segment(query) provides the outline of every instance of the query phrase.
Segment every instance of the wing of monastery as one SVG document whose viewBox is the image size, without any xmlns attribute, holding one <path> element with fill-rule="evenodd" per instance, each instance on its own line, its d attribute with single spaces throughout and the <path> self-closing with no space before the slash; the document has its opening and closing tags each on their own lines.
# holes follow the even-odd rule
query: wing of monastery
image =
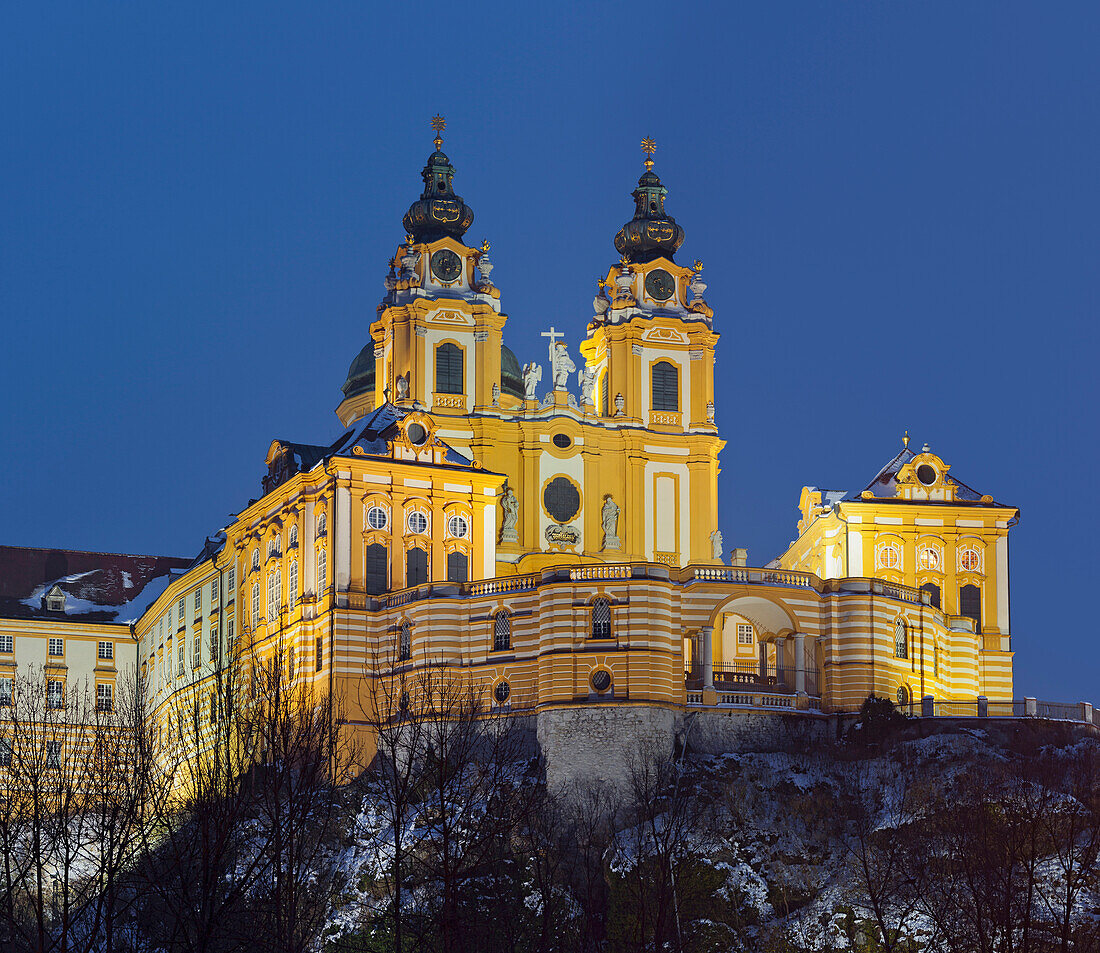
<svg viewBox="0 0 1100 953">
<path fill-rule="evenodd" d="M 223 658 L 244 653 L 285 658 L 291 676 L 340 695 L 369 749 L 371 713 L 364 688 L 381 671 L 443 665 L 469 678 L 490 708 L 530 719 L 547 763 L 561 779 L 601 769 L 630 743 L 667 751 L 694 712 L 695 744 L 726 751 L 781 723 L 812 735 L 874 694 L 917 706 L 946 703 L 1014 712 L 1008 538 L 1019 511 L 964 483 L 936 452 L 904 446 L 861 491 L 802 489 L 797 539 L 782 556 L 756 569 L 741 549 L 727 555 L 718 525 L 721 436 L 713 389 L 720 323 L 706 300 L 700 265 L 676 263 L 686 232 L 669 213 L 648 140 L 632 218 L 613 237 L 616 252 L 588 315 L 545 334 L 547 350 L 521 362 L 506 344 L 507 319 L 488 249 L 464 242 L 475 213 L 455 191 L 455 171 L 438 134 L 385 277 L 385 292 L 364 339 L 346 342 L 353 359 L 331 429 L 270 443 L 260 494 L 191 561 L 63 553 L 53 569 L 39 551 L 6 550 L 0 625 L 0 700 L 9 699 L 16 666 L 43 665 L 50 684 L 84 678 L 109 686 L 126 670 L 139 673 L 155 718 L 166 717 L 178 696 L 208 693 Z M 109 601 L 84 591 L 82 572 L 117 580 Z M 136 613 L 119 608 L 145 590 L 155 595 Z M 894 448 L 852 449 L 886 457 Z"/>
</svg>

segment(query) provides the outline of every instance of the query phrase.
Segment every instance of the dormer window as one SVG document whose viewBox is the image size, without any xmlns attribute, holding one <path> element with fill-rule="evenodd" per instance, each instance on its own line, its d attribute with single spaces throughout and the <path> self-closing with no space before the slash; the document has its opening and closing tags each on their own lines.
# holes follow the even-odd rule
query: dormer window
<svg viewBox="0 0 1100 953">
<path fill-rule="evenodd" d="M 928 464 L 921 464 L 916 469 L 916 475 L 921 484 L 925 486 L 933 486 L 937 481 L 938 475 L 936 469 L 932 466 Z"/>
<path fill-rule="evenodd" d="M 46 608 L 50 611 L 64 611 L 66 603 L 66 593 L 58 585 L 51 588 L 46 597 Z"/>
</svg>

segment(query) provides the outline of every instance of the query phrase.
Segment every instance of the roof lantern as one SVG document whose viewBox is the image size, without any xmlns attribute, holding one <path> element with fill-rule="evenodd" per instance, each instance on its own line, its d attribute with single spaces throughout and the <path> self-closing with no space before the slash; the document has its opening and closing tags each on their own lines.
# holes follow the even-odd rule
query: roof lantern
<svg viewBox="0 0 1100 953">
<path fill-rule="evenodd" d="M 451 237 L 460 241 L 474 219 L 474 213 L 453 190 L 454 168 L 446 154 L 441 151 L 443 131 L 446 125 L 445 119 L 438 115 L 432 118 L 431 124 L 436 133 L 434 141 L 435 150 L 429 157 L 421 174 L 424 184 L 421 198 L 412 204 L 403 219 L 404 227 L 417 243 L 431 242 L 444 237 Z"/>
<path fill-rule="evenodd" d="M 672 217 L 665 213 L 664 203 L 667 192 L 653 168 L 654 162 L 652 156 L 656 148 L 654 140 L 647 138 L 642 140 L 641 147 L 645 156 L 645 171 L 639 179 L 637 188 L 633 191 L 636 207 L 633 219 L 622 227 L 615 237 L 614 244 L 617 251 L 633 263 L 644 263 L 658 257 L 665 257 L 671 260 L 684 241 L 685 231 Z"/>
</svg>

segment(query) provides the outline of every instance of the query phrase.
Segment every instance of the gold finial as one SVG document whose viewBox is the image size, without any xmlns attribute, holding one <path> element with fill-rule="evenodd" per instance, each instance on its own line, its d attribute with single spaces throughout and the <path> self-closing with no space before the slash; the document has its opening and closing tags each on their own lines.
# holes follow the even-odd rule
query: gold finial
<svg viewBox="0 0 1100 953">
<path fill-rule="evenodd" d="M 624 252 L 621 257 L 620 261 L 620 265 L 623 271 L 625 271 L 629 268 L 630 262 L 627 254 Z"/>
<path fill-rule="evenodd" d="M 692 265 L 692 269 L 696 274 L 700 273 L 703 269 L 703 264 L 700 259 L 695 259 Z"/>
<path fill-rule="evenodd" d="M 410 233 L 406 233 L 405 240 L 406 245 L 411 246 L 414 244 L 415 240 L 414 236 Z"/>
<path fill-rule="evenodd" d="M 607 282 L 606 278 L 602 276 L 598 276 L 597 283 L 599 291 L 602 293 L 606 286 L 607 286 Z"/>
<path fill-rule="evenodd" d="M 647 169 L 652 169 L 654 162 L 652 156 L 656 149 L 656 144 L 654 139 L 646 137 L 641 142 L 641 148 L 647 157 L 644 163 Z"/>
<path fill-rule="evenodd" d="M 910 438 L 907 430 L 906 430 L 903 437 L 903 447 L 907 449 L 909 442 Z"/>
<path fill-rule="evenodd" d="M 486 239 L 482 241 L 480 248 L 482 253 L 483 254 L 487 255 L 489 251 L 491 246 L 489 241 Z"/>
<path fill-rule="evenodd" d="M 437 114 L 431 118 L 431 127 L 436 133 L 434 141 L 435 148 L 438 150 L 442 147 L 442 133 L 446 127 L 446 121 L 443 116 Z"/>
</svg>

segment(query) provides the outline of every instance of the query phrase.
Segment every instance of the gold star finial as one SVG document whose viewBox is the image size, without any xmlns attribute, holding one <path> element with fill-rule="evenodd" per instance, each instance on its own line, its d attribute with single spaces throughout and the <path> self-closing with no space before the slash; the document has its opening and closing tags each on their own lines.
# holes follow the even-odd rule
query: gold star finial
<svg viewBox="0 0 1100 953">
<path fill-rule="evenodd" d="M 903 437 L 903 447 L 907 449 L 910 439 L 908 432 L 908 430 L 906 430 Z"/>
<path fill-rule="evenodd" d="M 442 144 L 442 133 L 446 127 L 446 120 L 442 115 L 436 114 L 430 121 L 431 127 L 436 133 L 434 143 L 437 150 L 441 148 Z"/>
<path fill-rule="evenodd" d="M 700 259 L 695 259 L 692 265 L 692 269 L 697 275 L 703 270 L 703 264 Z"/>
<path fill-rule="evenodd" d="M 489 251 L 491 246 L 489 241 L 486 239 L 484 239 L 480 246 L 482 254 L 487 255 Z"/>
<path fill-rule="evenodd" d="M 655 163 L 652 157 L 656 149 L 656 142 L 651 138 L 646 137 L 641 142 L 641 150 L 646 154 L 645 165 L 647 169 L 651 169 Z"/>
</svg>

